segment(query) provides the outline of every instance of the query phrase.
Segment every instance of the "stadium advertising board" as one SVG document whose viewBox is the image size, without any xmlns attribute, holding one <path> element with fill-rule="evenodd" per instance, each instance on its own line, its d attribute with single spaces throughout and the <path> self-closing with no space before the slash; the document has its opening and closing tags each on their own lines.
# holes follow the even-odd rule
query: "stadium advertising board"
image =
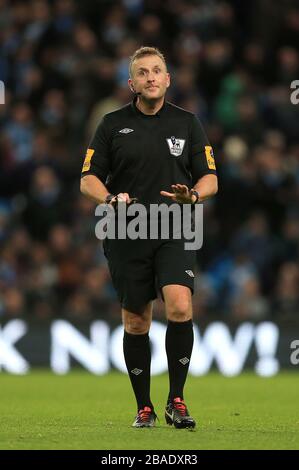
<svg viewBox="0 0 299 470">
<path fill-rule="evenodd" d="M 78 326 L 66 320 L 59 319 L 47 324 L 32 323 L 19 319 L 14 319 L 0 325 L 0 370 L 15 374 L 25 374 L 35 367 L 49 367 L 55 374 L 66 374 L 73 368 L 79 366 L 94 374 L 103 375 L 113 368 L 126 374 L 126 369 L 122 351 L 123 333 L 122 325 L 113 326 L 103 320 L 98 320 Z M 233 328 L 222 322 L 213 322 L 202 328 L 194 323 L 194 347 L 190 365 L 190 375 L 203 376 L 213 369 L 228 377 L 237 375 L 246 369 L 254 370 L 258 375 L 268 377 L 277 374 L 281 369 L 290 368 L 296 369 L 299 364 L 299 329 L 282 327 L 272 322 L 262 322 L 257 324 L 245 322 Z M 153 321 L 150 334 L 152 353 L 151 375 L 161 374 L 167 371 L 167 360 L 164 346 L 166 326 L 161 322 Z"/>
</svg>

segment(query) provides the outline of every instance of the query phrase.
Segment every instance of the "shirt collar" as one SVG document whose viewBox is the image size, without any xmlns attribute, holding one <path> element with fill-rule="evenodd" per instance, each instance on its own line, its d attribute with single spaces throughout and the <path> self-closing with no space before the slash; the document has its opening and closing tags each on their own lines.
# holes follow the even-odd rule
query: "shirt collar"
<svg viewBox="0 0 299 470">
<path fill-rule="evenodd" d="M 165 97 L 163 104 L 161 108 L 158 112 L 153 115 L 148 115 L 141 112 L 136 106 L 137 96 L 135 96 L 132 101 L 131 104 L 131 108 L 133 109 L 134 113 L 143 117 L 147 118 L 151 118 L 160 117 L 165 111 L 167 104 Z"/>
</svg>

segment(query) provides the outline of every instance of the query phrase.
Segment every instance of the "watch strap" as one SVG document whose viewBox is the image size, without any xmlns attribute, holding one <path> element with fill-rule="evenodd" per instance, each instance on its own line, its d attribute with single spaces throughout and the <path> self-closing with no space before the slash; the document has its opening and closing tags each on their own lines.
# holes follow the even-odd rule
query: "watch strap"
<svg viewBox="0 0 299 470">
<path fill-rule="evenodd" d="M 190 190 L 191 196 L 193 195 L 197 196 L 196 197 L 195 203 L 194 201 L 192 204 L 196 204 L 199 200 L 200 197 L 199 192 L 193 189 Z"/>
</svg>

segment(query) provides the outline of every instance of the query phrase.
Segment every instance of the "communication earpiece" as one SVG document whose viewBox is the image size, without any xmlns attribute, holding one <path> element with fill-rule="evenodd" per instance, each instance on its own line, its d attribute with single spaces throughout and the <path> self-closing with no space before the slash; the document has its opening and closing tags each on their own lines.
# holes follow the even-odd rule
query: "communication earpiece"
<svg viewBox="0 0 299 470">
<path fill-rule="evenodd" d="M 130 86 L 131 91 L 136 95 L 141 95 L 141 92 L 137 92 L 132 84 Z"/>
</svg>

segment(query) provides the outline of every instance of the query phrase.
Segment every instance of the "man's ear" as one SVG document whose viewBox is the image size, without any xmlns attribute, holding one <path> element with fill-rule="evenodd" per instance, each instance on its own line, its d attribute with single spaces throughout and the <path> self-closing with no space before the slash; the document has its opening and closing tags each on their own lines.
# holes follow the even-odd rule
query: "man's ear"
<svg viewBox="0 0 299 470">
<path fill-rule="evenodd" d="M 135 93 L 136 92 L 131 79 L 129 79 L 128 82 L 129 87 L 132 92 Z"/>
<path fill-rule="evenodd" d="M 168 78 L 167 89 L 170 85 L 170 75 L 171 74 L 167 73 Z"/>
</svg>

